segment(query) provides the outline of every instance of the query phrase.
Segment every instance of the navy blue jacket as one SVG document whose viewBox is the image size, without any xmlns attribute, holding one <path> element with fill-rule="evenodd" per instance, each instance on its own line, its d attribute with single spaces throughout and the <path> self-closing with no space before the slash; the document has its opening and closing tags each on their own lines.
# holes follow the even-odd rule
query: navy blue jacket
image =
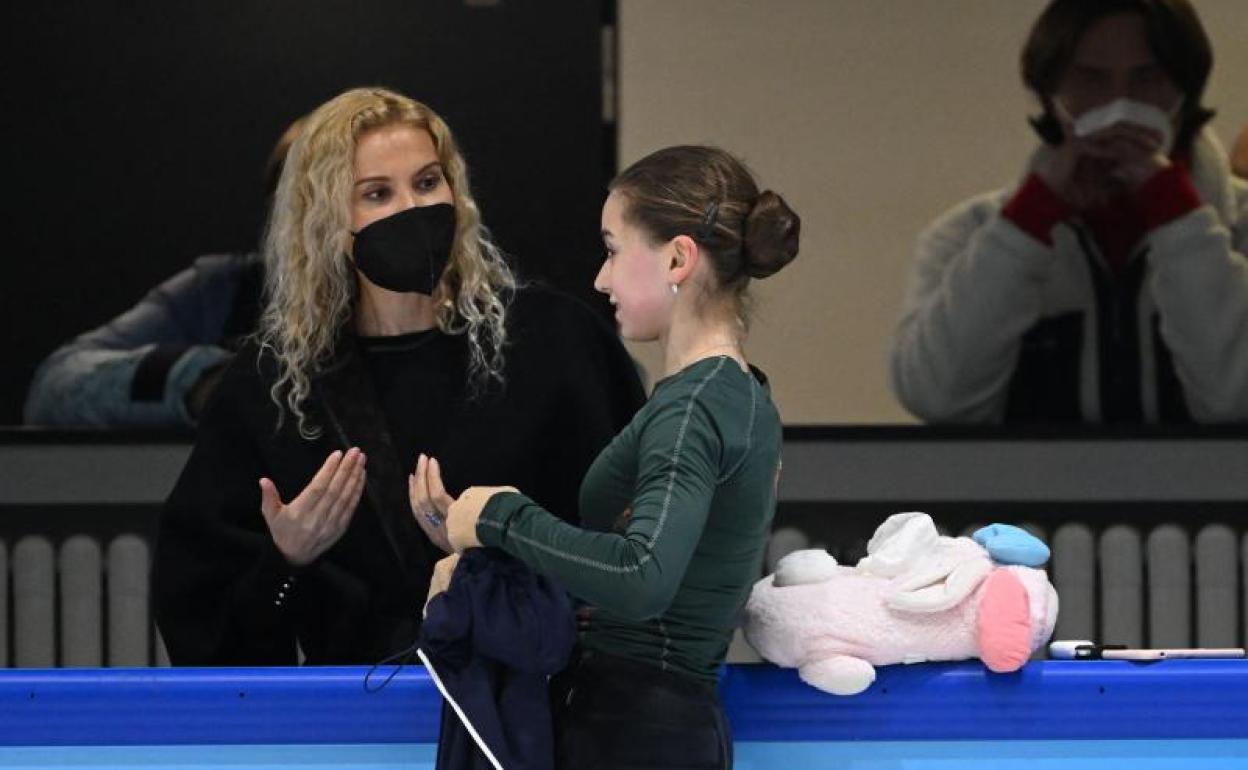
<svg viewBox="0 0 1248 770">
<path fill-rule="evenodd" d="M 478 548 L 465 551 L 452 577 L 449 588 L 429 603 L 420 636 L 420 655 L 445 697 L 437 761 L 437 770 L 464 769 L 550 770 L 554 765 L 553 730 L 548 697 L 547 678 L 565 667 L 577 637 L 571 600 L 563 590 L 499 549 Z M 488 749 L 495 762 L 484 754 L 481 745 Z"/>
</svg>

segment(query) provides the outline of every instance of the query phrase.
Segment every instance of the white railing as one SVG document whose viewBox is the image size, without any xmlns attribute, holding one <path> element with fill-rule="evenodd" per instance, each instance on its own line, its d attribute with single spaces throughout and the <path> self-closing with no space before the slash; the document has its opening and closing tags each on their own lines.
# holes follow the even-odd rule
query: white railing
<svg viewBox="0 0 1248 770">
<path fill-rule="evenodd" d="M 27 667 L 104 667 L 168 665 L 167 657 L 154 630 L 150 608 L 149 585 L 150 546 L 142 537 L 132 534 L 117 535 L 104 544 L 91 536 L 78 534 L 56 542 L 44 535 L 27 535 L 10 544 L 0 540 L 0 666 Z"/>
<path fill-rule="evenodd" d="M 1052 533 L 1052 581 L 1057 589 L 1061 605 L 1055 636 L 1067 639 L 1089 639 L 1132 646 L 1169 647 L 1236 647 L 1248 640 L 1248 595 L 1241 588 L 1248 579 L 1248 534 L 1223 523 L 1202 524 L 1193 531 L 1176 524 L 1160 524 L 1146 531 L 1122 523 L 1099 529 L 1080 521 L 1059 525 Z"/>
</svg>

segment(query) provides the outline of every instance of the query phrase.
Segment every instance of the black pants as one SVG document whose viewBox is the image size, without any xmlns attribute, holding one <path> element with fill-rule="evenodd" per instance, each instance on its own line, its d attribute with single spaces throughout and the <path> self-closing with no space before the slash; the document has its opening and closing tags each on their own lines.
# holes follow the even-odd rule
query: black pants
<svg viewBox="0 0 1248 770">
<path fill-rule="evenodd" d="M 730 770 L 732 763 L 732 737 L 714 686 L 652 665 L 582 650 L 569 668 L 551 680 L 551 695 L 556 738 L 556 767 L 561 770 Z"/>
</svg>

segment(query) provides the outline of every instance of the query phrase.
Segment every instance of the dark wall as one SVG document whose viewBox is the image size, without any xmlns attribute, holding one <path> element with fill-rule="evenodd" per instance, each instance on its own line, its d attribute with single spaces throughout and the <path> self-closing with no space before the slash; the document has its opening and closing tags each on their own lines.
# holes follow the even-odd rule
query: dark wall
<svg viewBox="0 0 1248 770">
<path fill-rule="evenodd" d="M 0 386 L 0 422 L 18 422 L 26 385 L 37 363 L 62 341 L 109 319 L 201 253 L 252 249 L 264 222 L 261 170 L 271 146 L 288 122 L 349 86 L 387 85 L 428 103 L 446 118 L 465 151 L 485 221 L 525 275 L 542 278 L 587 297 L 600 260 L 599 211 L 615 151 L 601 121 L 601 23 L 614 0 L 464 2 L 460 0 L 326 0 L 69 2 L 8 4 L 4 166 L 8 179 L 5 275 L 0 280 L 0 314 L 8 362 Z"/>
</svg>

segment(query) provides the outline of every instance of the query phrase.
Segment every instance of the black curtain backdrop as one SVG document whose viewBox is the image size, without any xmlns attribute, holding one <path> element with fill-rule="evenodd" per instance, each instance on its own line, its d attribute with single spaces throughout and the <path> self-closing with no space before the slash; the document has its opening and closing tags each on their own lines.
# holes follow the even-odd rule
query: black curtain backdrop
<svg viewBox="0 0 1248 770">
<path fill-rule="evenodd" d="M 613 17 L 615 0 L 329 0 L 68 2 L 9 4 L 7 14 L 5 137 L 7 270 L 0 280 L 0 313 L 7 361 L 0 388 L 0 423 L 18 423 L 25 390 L 36 364 L 60 343 L 135 304 L 145 291 L 206 253 L 254 249 L 265 221 L 262 168 L 275 139 L 289 122 L 347 87 L 385 85 L 427 102 L 448 120 L 468 159 L 473 186 L 488 226 L 525 276 L 547 280 L 604 308 L 589 286 L 601 260 L 599 211 L 614 160 L 613 135 L 602 123 L 602 22 Z"/>
</svg>

